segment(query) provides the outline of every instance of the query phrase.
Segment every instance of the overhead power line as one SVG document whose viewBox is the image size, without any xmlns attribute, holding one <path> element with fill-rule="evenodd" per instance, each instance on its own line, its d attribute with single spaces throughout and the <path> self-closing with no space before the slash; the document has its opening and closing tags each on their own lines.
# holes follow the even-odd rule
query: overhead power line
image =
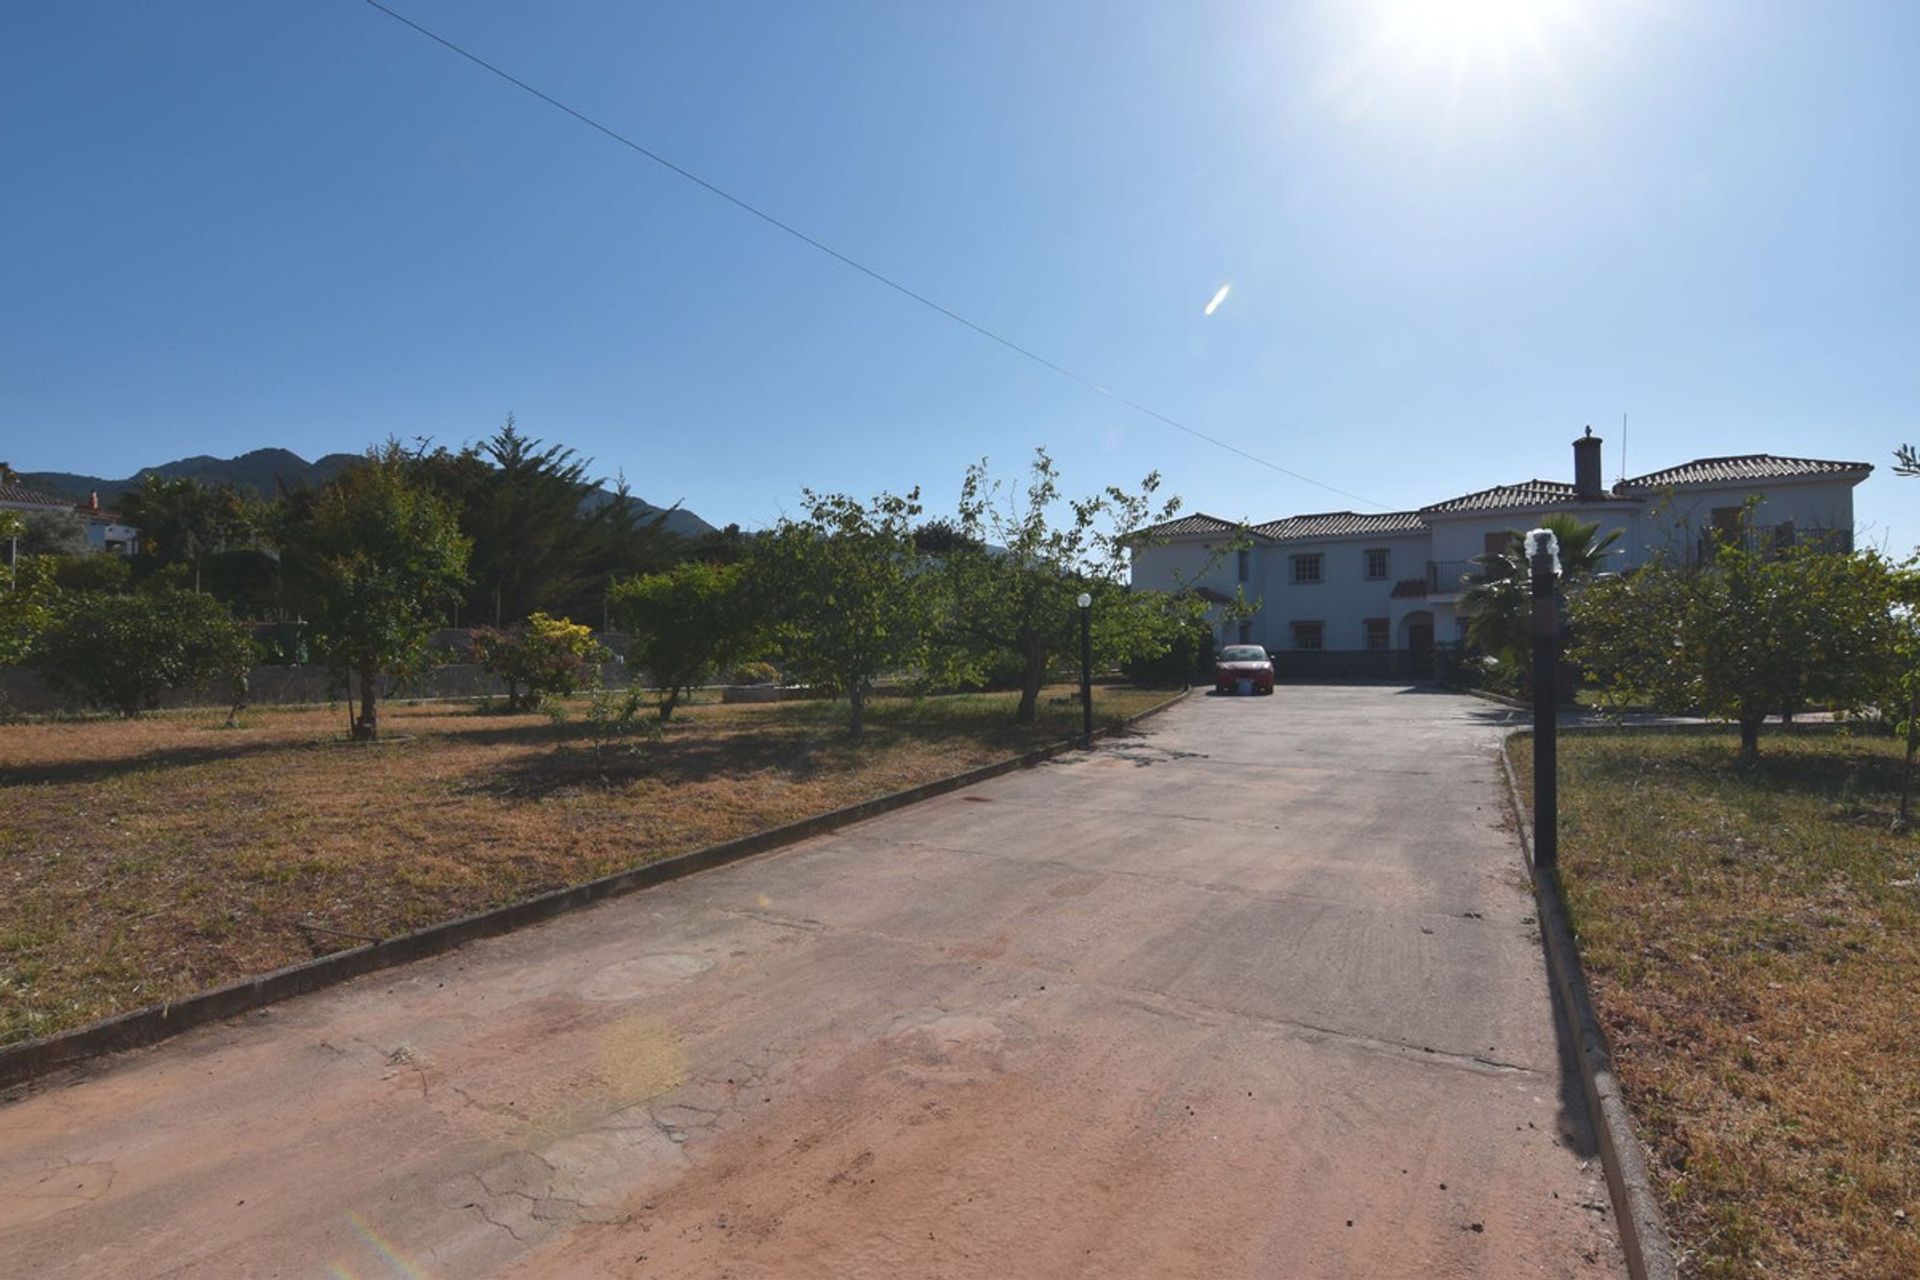
<svg viewBox="0 0 1920 1280">
<path fill-rule="evenodd" d="M 1384 509 L 1384 505 L 1278 464 L 1193 427 L 1083 375 L 996 332 L 850 256 L 573 107 L 462 46 L 376 0 L 364 0 L 369 6 L 471 63 L 744 212 L 910 300 L 1043 367 L 1129 409 L 1277 473 L 1367 505 Z"/>
</svg>

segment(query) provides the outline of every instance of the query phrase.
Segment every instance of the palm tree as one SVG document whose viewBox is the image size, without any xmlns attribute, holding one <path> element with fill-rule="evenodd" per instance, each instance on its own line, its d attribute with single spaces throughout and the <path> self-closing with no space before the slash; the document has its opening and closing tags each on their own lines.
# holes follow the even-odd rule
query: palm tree
<svg viewBox="0 0 1920 1280">
<path fill-rule="evenodd" d="M 1521 669 L 1531 646 L 1531 568 L 1526 554 L 1524 533 L 1515 530 L 1506 551 L 1476 558 L 1485 570 L 1484 576 L 1463 593 L 1460 610 L 1467 620 L 1466 637 L 1471 645 Z M 1558 513 L 1544 517 L 1538 526 L 1552 531 L 1558 543 L 1563 593 L 1604 570 L 1610 550 L 1623 531 L 1615 528 L 1601 536 L 1598 523 L 1587 523 L 1570 514 Z"/>
</svg>

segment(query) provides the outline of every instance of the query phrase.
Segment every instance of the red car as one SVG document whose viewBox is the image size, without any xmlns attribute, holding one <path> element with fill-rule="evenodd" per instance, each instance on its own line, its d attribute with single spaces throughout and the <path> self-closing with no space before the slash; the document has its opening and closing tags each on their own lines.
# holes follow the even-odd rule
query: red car
<svg viewBox="0 0 1920 1280">
<path fill-rule="evenodd" d="M 1217 654 L 1214 677 L 1216 689 L 1221 694 L 1240 692 L 1270 695 L 1274 692 L 1274 667 L 1266 651 L 1258 645 L 1228 645 Z"/>
</svg>

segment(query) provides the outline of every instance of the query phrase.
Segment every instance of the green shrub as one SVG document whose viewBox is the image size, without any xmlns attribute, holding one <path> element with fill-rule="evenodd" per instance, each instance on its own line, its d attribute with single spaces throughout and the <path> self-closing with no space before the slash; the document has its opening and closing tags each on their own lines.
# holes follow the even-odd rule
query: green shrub
<svg viewBox="0 0 1920 1280">
<path fill-rule="evenodd" d="M 755 628 L 741 568 L 685 561 L 662 573 L 647 575 L 615 584 L 610 594 L 611 613 L 617 625 L 630 635 L 628 665 L 645 671 L 659 690 L 658 715 L 667 722 L 679 700 L 751 641 Z"/>
<path fill-rule="evenodd" d="M 21 556 L 12 568 L 10 588 L 0 592 L 0 666 L 19 664 L 27 659 L 36 640 L 54 619 L 53 606 L 59 595 L 55 580 L 55 559 L 47 556 Z M 0 516 L 14 514 L 0 511 Z"/>
<path fill-rule="evenodd" d="M 1180 624 L 1161 649 L 1146 656 L 1131 658 L 1123 664 L 1123 671 L 1135 684 L 1147 687 L 1183 687 L 1197 679 L 1204 680 L 1211 677 L 1215 644 L 1212 630 L 1204 620 L 1194 619 Z"/>
<path fill-rule="evenodd" d="M 117 593 L 127 590 L 131 581 L 131 566 L 125 557 L 114 554 L 87 554 L 51 557 L 54 583 L 61 591 L 78 592 L 91 591 Z"/>
<path fill-rule="evenodd" d="M 545 696 L 565 696 L 593 684 L 608 652 L 593 639 L 590 627 L 535 612 L 524 626 L 501 630 L 478 628 L 471 639 L 474 660 L 507 683 L 508 711 L 536 710 Z"/>
<path fill-rule="evenodd" d="M 237 706 L 244 697 L 254 647 L 249 633 L 213 597 L 189 592 L 163 591 L 118 595 L 94 592 L 66 595 L 56 602 L 53 621 L 36 639 L 29 659 L 55 690 L 86 705 L 130 716 L 157 706 L 162 694 L 172 690 L 204 688 L 220 678 L 233 682 Z"/>
<path fill-rule="evenodd" d="M 657 718 L 640 719 L 639 711 L 651 701 L 647 692 L 641 685 L 634 684 L 618 690 L 602 687 L 593 693 L 584 717 L 596 750 L 605 753 L 620 749 L 633 752 L 648 744 L 661 741 L 666 730 Z"/>
<path fill-rule="evenodd" d="M 727 675 L 727 682 L 734 685 L 761 685 L 778 683 L 781 677 L 780 671 L 773 664 L 762 661 L 743 662 L 731 669 Z"/>
</svg>

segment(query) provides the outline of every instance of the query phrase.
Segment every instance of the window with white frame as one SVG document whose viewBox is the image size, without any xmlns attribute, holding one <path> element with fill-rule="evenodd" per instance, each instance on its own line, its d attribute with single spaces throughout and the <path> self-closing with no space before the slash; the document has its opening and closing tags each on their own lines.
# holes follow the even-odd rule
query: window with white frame
<svg viewBox="0 0 1920 1280">
<path fill-rule="evenodd" d="M 1317 584 L 1323 581 L 1323 557 L 1320 553 L 1294 555 L 1291 560 L 1292 568 L 1291 581 L 1295 584 Z"/>
<path fill-rule="evenodd" d="M 1324 649 L 1324 623 L 1320 621 L 1293 621 L 1291 627 L 1294 648 L 1298 650 L 1317 651 Z"/>
<path fill-rule="evenodd" d="M 1364 620 L 1366 648 L 1371 651 L 1385 651 L 1391 648 L 1389 618 L 1369 618 Z"/>
<path fill-rule="evenodd" d="M 1364 552 L 1365 576 L 1368 581 L 1387 580 L 1390 570 L 1390 561 L 1389 550 L 1385 548 L 1371 548 Z"/>
</svg>

